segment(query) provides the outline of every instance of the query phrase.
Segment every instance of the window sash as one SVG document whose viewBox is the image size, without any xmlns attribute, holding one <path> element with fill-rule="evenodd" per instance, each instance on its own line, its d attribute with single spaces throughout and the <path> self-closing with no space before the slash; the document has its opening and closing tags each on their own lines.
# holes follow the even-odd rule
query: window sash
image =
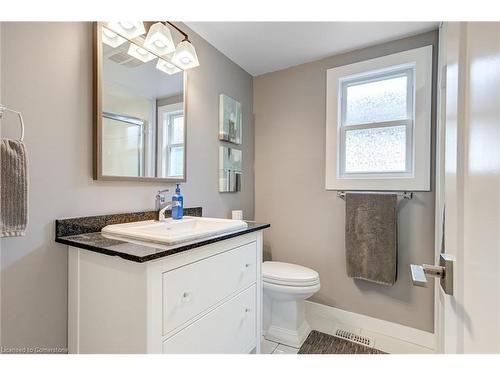
<svg viewBox="0 0 500 375">
<path fill-rule="evenodd" d="M 167 175 L 170 177 L 177 177 L 172 174 L 171 170 L 172 150 L 174 148 L 181 148 L 184 153 L 184 142 L 180 143 L 173 143 L 173 133 L 174 120 L 180 117 L 184 117 L 184 113 L 181 111 L 177 112 L 173 112 L 168 115 L 167 126 L 167 133 L 168 131 L 167 138 L 166 150 L 167 158 L 166 163 Z"/>
<path fill-rule="evenodd" d="M 168 176 L 173 177 L 177 177 L 182 175 L 173 175 L 171 171 L 171 169 L 172 151 L 173 148 L 182 148 L 182 150 L 183 154 L 185 150 L 184 148 L 184 144 L 175 144 L 167 146 L 167 156 L 168 154 L 167 164 Z"/>
<path fill-rule="evenodd" d="M 407 120 L 414 118 L 414 67 L 393 67 L 383 72 L 362 74 L 355 77 L 346 77 L 341 80 L 340 107 L 340 126 L 354 126 L 358 124 L 346 124 L 347 104 L 347 89 L 352 86 L 382 81 L 393 78 L 397 78 L 405 76 L 407 77 L 407 94 L 406 96 Z M 371 123 L 362 123 L 366 125 Z"/>
<path fill-rule="evenodd" d="M 184 116 L 183 112 L 174 112 L 168 115 L 168 145 L 174 145 L 173 140 L 173 130 L 175 118 L 176 119 Z M 180 143 L 177 143 L 181 145 L 184 143 L 184 142 Z"/>
<path fill-rule="evenodd" d="M 414 67 L 400 67 L 392 67 L 381 72 L 360 74 L 355 77 L 346 77 L 340 80 L 340 115 L 338 140 L 339 166 L 338 178 L 386 178 L 409 177 L 413 176 L 414 166 L 413 154 L 414 136 Z M 406 140 L 405 171 L 389 172 L 391 171 L 364 172 L 346 172 L 346 131 L 402 126 L 403 124 L 406 128 Z M 345 124 L 347 103 L 347 88 L 351 86 L 381 81 L 402 76 L 407 76 L 407 93 L 406 98 L 407 118 L 405 119 L 378 122 L 354 124 Z"/>
<path fill-rule="evenodd" d="M 369 178 L 380 177 L 407 177 L 413 175 L 413 120 L 396 120 L 385 122 L 356 125 L 341 127 L 339 133 L 339 138 L 340 142 L 339 147 L 340 154 L 339 177 L 342 178 L 365 177 Z M 406 153 L 405 158 L 405 171 L 387 171 L 365 172 L 346 172 L 346 165 L 347 161 L 346 156 L 346 135 L 347 131 L 368 129 L 385 128 L 394 127 L 397 126 L 406 126 L 406 145 L 405 149 Z"/>
</svg>

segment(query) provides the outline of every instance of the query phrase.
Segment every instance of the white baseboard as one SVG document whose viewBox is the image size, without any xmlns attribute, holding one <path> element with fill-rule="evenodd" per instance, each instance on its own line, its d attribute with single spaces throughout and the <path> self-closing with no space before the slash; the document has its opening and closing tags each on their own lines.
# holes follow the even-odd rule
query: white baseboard
<svg viewBox="0 0 500 375">
<path fill-rule="evenodd" d="M 312 329 L 329 334 L 334 334 L 337 328 L 348 329 L 355 333 L 367 336 L 374 340 L 374 347 L 385 352 L 395 354 L 431 354 L 435 353 L 435 346 L 436 342 L 434 334 L 413 328 L 367 316 L 351 312 L 309 301 L 305 301 L 306 311 L 306 318 Z"/>
<path fill-rule="evenodd" d="M 298 330 L 291 330 L 281 327 L 271 325 L 267 330 L 264 337 L 268 340 L 282 344 L 299 349 L 305 341 L 311 330 L 309 325 L 305 319 Z"/>
</svg>

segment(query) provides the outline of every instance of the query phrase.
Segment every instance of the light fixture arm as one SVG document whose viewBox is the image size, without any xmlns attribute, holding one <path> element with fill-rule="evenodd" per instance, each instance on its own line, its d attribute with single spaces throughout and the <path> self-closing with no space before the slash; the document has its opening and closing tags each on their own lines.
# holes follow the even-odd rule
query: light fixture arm
<svg viewBox="0 0 500 375">
<path fill-rule="evenodd" d="M 175 29 L 181 34 L 184 36 L 183 42 L 184 41 L 189 41 L 188 36 L 188 34 L 183 31 L 178 27 L 171 22 L 170 21 L 166 21 L 167 24 L 171 26 Z"/>
</svg>

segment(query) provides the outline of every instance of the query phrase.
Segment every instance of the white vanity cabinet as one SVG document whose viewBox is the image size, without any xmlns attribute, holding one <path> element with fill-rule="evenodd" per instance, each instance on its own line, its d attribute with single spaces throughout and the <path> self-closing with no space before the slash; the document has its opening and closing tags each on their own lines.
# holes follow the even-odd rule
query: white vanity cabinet
<svg viewBox="0 0 500 375">
<path fill-rule="evenodd" d="M 262 231 L 257 231 L 147 262 L 139 263 L 70 246 L 69 273 L 68 344 L 70 353 L 260 353 L 261 311 L 261 293 Z"/>
</svg>

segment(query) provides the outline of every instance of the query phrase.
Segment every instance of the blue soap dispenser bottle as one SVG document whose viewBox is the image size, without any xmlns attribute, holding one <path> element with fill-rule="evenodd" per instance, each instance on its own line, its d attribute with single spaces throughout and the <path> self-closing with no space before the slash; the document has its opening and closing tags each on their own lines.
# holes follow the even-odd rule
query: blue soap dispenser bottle
<svg viewBox="0 0 500 375">
<path fill-rule="evenodd" d="M 172 201 L 175 202 L 179 202 L 179 205 L 173 206 L 172 207 L 172 217 L 174 220 L 178 220 L 183 218 L 183 196 L 181 195 L 180 188 L 180 184 L 176 185 L 175 193 L 172 197 Z"/>
</svg>

